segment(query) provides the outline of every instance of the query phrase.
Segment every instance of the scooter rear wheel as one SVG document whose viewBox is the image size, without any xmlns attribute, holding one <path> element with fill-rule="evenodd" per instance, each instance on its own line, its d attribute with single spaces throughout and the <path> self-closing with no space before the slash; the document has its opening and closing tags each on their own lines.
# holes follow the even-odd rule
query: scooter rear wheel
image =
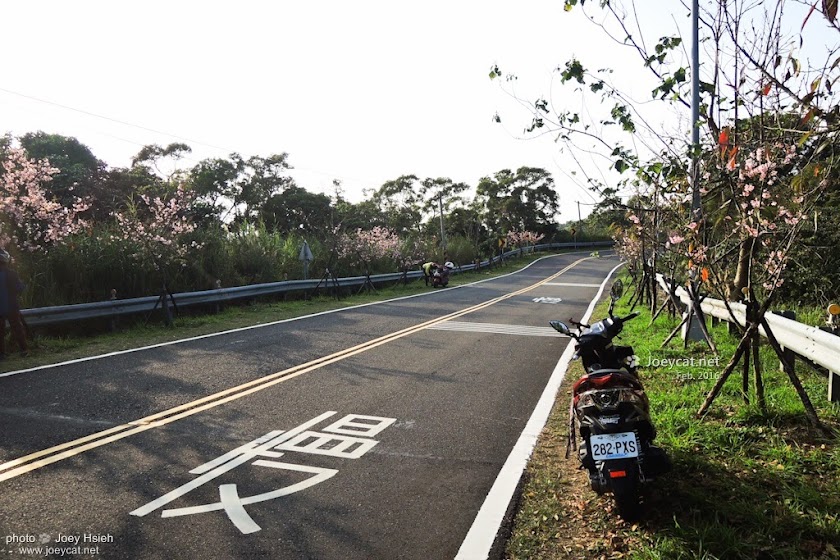
<svg viewBox="0 0 840 560">
<path fill-rule="evenodd" d="M 613 487 L 613 492 L 619 516 L 626 521 L 631 522 L 637 520 L 641 513 L 641 506 L 639 496 L 639 490 L 637 484 L 622 485 L 620 488 Z"/>
</svg>

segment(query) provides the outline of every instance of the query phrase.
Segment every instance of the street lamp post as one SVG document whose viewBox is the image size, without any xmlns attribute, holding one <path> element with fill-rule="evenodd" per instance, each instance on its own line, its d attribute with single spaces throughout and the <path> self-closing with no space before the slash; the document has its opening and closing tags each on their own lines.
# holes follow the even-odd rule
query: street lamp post
<svg viewBox="0 0 840 560">
<path fill-rule="evenodd" d="M 702 237 L 702 208 L 699 181 L 699 158 L 700 152 L 699 129 L 699 105 L 700 101 L 699 58 L 699 0 L 692 0 L 691 24 L 692 28 L 691 63 L 692 89 L 691 116 L 691 181 L 692 193 L 691 220 L 698 225 L 698 232 Z M 689 320 L 683 331 L 683 338 L 689 340 L 700 340 L 704 338 L 699 321 L 704 321 L 704 316 L 701 309 L 689 310 Z M 698 294 L 700 273 L 698 269 L 698 263 L 693 263 L 693 268 L 690 272 L 690 278 L 694 294 Z M 695 301 L 690 301 L 689 306 L 695 307 Z"/>
</svg>

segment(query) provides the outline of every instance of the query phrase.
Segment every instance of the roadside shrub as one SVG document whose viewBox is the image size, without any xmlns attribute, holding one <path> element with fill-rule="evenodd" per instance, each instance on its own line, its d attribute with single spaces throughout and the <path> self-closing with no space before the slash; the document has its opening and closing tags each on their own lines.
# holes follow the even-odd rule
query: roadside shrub
<svg viewBox="0 0 840 560">
<path fill-rule="evenodd" d="M 462 265 L 472 263 L 478 256 L 478 252 L 473 242 L 465 236 L 453 236 L 447 240 L 447 254 L 450 261 L 457 265 Z"/>
</svg>

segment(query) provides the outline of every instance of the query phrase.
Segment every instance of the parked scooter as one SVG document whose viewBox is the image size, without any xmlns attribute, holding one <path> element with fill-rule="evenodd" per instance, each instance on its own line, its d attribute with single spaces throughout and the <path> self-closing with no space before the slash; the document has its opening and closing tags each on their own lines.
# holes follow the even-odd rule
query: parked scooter
<svg viewBox="0 0 840 560">
<path fill-rule="evenodd" d="M 448 286 L 449 279 L 451 272 L 454 268 L 454 263 L 448 261 L 443 266 L 436 269 L 432 276 L 432 287 L 435 288 Z"/>
<path fill-rule="evenodd" d="M 611 300 L 608 317 L 590 326 L 571 320 L 576 332 L 560 321 L 551 321 L 550 325 L 556 330 L 574 338 L 576 342 L 574 359 L 581 358 L 586 374 L 575 383 L 570 408 L 569 444 L 566 455 L 577 443 L 576 432 L 581 439 L 578 455 L 583 467 L 588 470 L 592 489 L 600 494 L 611 492 L 614 496 L 619 513 L 623 519 L 630 520 L 637 518 L 640 512 L 640 491 L 642 485 L 669 471 L 672 465 L 663 450 L 653 445 L 656 433 L 649 414 L 649 402 L 637 372 L 637 359 L 631 346 L 615 346 L 613 341 L 623 329 L 623 324 L 637 317 L 639 313 L 635 312 L 623 317 L 613 316 L 614 303 L 623 295 L 623 284 L 617 280 L 611 290 Z"/>
</svg>

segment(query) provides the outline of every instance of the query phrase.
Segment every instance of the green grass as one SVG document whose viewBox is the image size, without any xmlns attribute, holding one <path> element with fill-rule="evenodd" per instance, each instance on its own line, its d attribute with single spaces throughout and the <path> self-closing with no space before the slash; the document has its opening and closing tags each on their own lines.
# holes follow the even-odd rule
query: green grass
<svg viewBox="0 0 840 560">
<path fill-rule="evenodd" d="M 64 329 L 35 329 L 29 357 L 24 358 L 13 352 L 9 352 L 6 359 L 0 362 L 0 372 L 22 369 L 176 340 L 292 318 L 377 301 L 426 292 L 432 290 L 420 280 L 378 288 L 374 291 L 344 295 L 339 299 L 326 295 L 303 299 L 283 301 L 266 301 L 249 304 L 227 305 L 220 313 L 198 315 L 189 310 L 174 320 L 173 325 L 166 327 L 161 323 L 160 311 L 146 321 L 143 316 L 120 320 L 119 328 L 113 333 L 99 326 L 81 324 L 82 331 L 76 324 L 72 333 Z M 507 258 L 505 265 L 479 271 L 456 274 L 450 278 L 450 286 L 456 286 L 512 272 L 541 257 L 551 253 L 539 253 L 518 258 Z M 15 347 L 7 340 L 7 352 Z"/>
<path fill-rule="evenodd" d="M 563 460 L 568 423 L 568 386 L 583 373 L 578 362 L 573 365 L 560 392 L 555 409 L 528 468 L 521 506 L 506 553 L 512 558 L 657 558 L 716 559 L 740 558 L 783 559 L 840 558 L 840 445 L 807 424 L 802 404 L 769 347 L 761 346 L 768 411 L 742 400 L 740 369 L 730 377 L 705 418 L 697 419 L 696 412 L 733 354 L 737 343 L 722 324 L 713 328 L 713 337 L 721 352 L 720 366 L 644 367 L 652 359 L 714 357 L 701 343 L 692 343 L 686 352 L 679 337 L 663 350 L 660 345 L 677 322 L 661 316 L 652 327 L 647 312 L 626 326 L 621 343 L 633 345 L 643 367 L 641 371 L 659 436 L 657 440 L 674 460 L 674 471 L 652 485 L 646 497 L 647 516 L 637 525 L 627 526 L 612 509 L 611 496 L 597 497 L 589 488 L 575 458 Z M 840 406 L 827 402 L 826 379 L 800 363 L 796 369 L 822 421 L 836 431 L 840 424 Z M 626 299 L 616 307 L 616 314 L 627 313 Z M 596 308 L 595 319 L 606 315 L 606 305 Z"/>
</svg>

